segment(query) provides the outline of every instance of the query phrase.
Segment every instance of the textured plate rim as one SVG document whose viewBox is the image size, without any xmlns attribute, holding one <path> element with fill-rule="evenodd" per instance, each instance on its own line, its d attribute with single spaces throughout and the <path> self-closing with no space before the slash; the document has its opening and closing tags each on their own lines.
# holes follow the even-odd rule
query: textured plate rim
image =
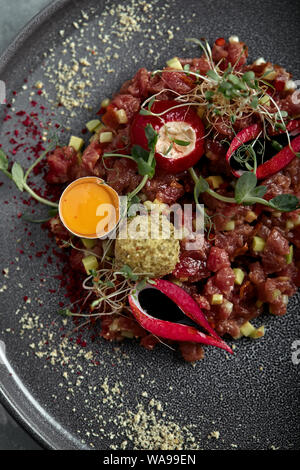
<svg viewBox="0 0 300 470">
<path fill-rule="evenodd" d="M 2 74 L 5 69 L 13 58 L 17 50 L 22 47 L 24 43 L 47 20 L 70 2 L 70 0 L 53 0 L 51 4 L 42 9 L 28 22 L 25 25 L 16 36 L 12 42 L 8 45 L 0 57 L 0 74 Z M 18 406 L 14 404 L 0 383 L 0 402 L 10 414 L 23 428 L 27 432 L 33 437 L 38 444 L 47 449 L 57 449 L 57 446 L 41 432 L 37 425 L 30 425 L 26 416 Z"/>
</svg>

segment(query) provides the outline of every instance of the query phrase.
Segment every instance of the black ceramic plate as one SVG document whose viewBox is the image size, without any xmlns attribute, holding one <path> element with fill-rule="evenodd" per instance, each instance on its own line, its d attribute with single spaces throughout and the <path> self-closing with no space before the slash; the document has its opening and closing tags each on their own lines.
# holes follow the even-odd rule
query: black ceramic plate
<svg viewBox="0 0 300 470">
<path fill-rule="evenodd" d="M 166 448 L 235 449 L 299 449 L 299 396 L 298 385 L 300 365 L 292 358 L 293 348 L 300 337 L 299 324 L 299 295 L 291 298 L 287 315 L 281 319 L 269 315 L 259 320 L 266 325 L 266 336 L 259 341 L 241 340 L 235 343 L 235 354 L 230 357 L 220 350 L 207 347 L 205 358 L 194 366 L 184 363 L 177 354 L 162 345 L 150 353 L 129 340 L 120 345 L 110 344 L 99 338 L 90 338 L 95 331 L 85 331 L 79 339 L 73 325 L 57 314 L 59 300 L 65 301 L 65 292 L 54 277 L 59 273 L 52 251 L 54 246 L 39 226 L 27 224 L 17 215 L 37 206 L 27 207 L 21 200 L 26 199 L 1 175 L 1 268 L 5 271 L 1 278 L 0 340 L 6 345 L 6 355 L 2 354 L 0 369 L 2 401 L 44 446 L 56 449 Z M 9 117 L 0 127 L 0 143 L 11 152 L 20 143 L 14 158 L 28 166 L 28 141 L 35 145 L 34 137 L 24 123 L 26 116 L 16 116 L 17 111 L 40 112 L 41 104 L 50 110 L 49 100 L 57 101 L 58 85 L 67 86 L 73 58 L 82 59 L 79 72 L 74 74 L 74 85 L 87 78 L 82 75 L 82 68 L 89 74 L 90 82 L 82 91 L 85 95 L 73 113 L 61 107 L 55 108 L 53 120 L 70 126 L 75 134 L 79 134 L 85 122 L 93 117 L 101 100 L 118 90 L 123 81 L 131 77 L 139 67 L 158 68 L 174 55 L 195 56 L 198 52 L 193 46 L 184 44 L 184 37 L 206 37 L 211 41 L 218 37 L 237 35 L 248 44 L 252 59 L 262 56 L 282 65 L 299 77 L 299 5 L 292 1 L 255 0 L 238 2 L 217 0 L 153 1 L 130 0 L 126 2 L 94 0 L 82 1 L 59 0 L 41 12 L 23 31 L 2 57 L 0 64 L 0 79 L 6 81 L 8 102 L 13 104 L 11 109 L 1 106 L 1 117 L 8 112 Z M 44 94 L 39 97 L 35 85 L 38 80 L 42 81 Z M 60 75 L 53 75 L 54 64 L 61 60 Z M 71 336 L 64 341 L 62 334 L 71 332 Z M 12 133 L 16 127 L 20 131 L 17 136 Z"/>
</svg>

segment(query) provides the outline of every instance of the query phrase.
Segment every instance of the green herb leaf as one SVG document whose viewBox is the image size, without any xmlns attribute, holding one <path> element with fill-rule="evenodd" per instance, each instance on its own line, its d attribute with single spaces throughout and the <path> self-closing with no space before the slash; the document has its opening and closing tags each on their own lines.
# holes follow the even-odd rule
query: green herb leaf
<svg viewBox="0 0 300 470">
<path fill-rule="evenodd" d="M 24 187 L 24 172 L 21 166 L 18 162 L 14 162 L 11 172 L 12 176 L 12 178 L 14 182 L 20 191 L 23 191 Z"/>
<path fill-rule="evenodd" d="M 137 281 L 138 279 L 138 275 L 134 274 L 134 273 L 130 267 L 131 266 L 129 266 L 125 264 L 120 270 L 120 271 L 126 279 L 131 279 L 129 280 Z"/>
<path fill-rule="evenodd" d="M 250 106 L 254 109 L 256 109 L 258 106 L 258 97 L 256 96 L 254 96 L 251 101 Z"/>
<path fill-rule="evenodd" d="M 174 143 L 172 142 L 164 155 L 167 156 L 170 152 L 172 149 L 174 145 Z"/>
<path fill-rule="evenodd" d="M 151 124 L 147 124 L 145 128 L 145 132 L 148 143 L 148 146 L 149 150 L 155 151 L 155 148 L 157 143 L 158 137 L 158 133 L 156 132 Z"/>
<path fill-rule="evenodd" d="M 152 115 L 151 111 L 145 109 L 141 109 L 139 113 L 141 115 Z"/>
<path fill-rule="evenodd" d="M 208 182 L 200 175 L 196 184 L 195 185 L 194 190 L 194 194 L 197 199 L 199 195 L 200 194 L 207 191 L 210 188 Z"/>
<path fill-rule="evenodd" d="M 206 100 L 210 101 L 210 99 L 211 101 L 214 95 L 214 92 L 212 91 L 207 91 L 206 90 L 205 95 Z"/>
<path fill-rule="evenodd" d="M 288 212 L 296 210 L 300 207 L 300 202 L 298 198 L 294 195 L 290 194 L 282 194 L 275 197 L 269 201 L 269 206 L 279 211 L 286 212 Z"/>
<path fill-rule="evenodd" d="M 208 77 L 217 82 L 219 82 L 220 78 L 220 77 L 216 72 L 212 70 L 208 70 L 206 74 Z"/>
<path fill-rule="evenodd" d="M 54 208 L 52 210 L 51 208 L 48 212 L 49 216 L 51 217 L 55 217 L 58 213 L 58 209 Z"/>
<path fill-rule="evenodd" d="M 257 182 L 257 178 L 255 174 L 251 172 L 245 172 L 238 180 L 235 187 L 235 198 L 236 202 L 240 204 L 244 202 L 247 198 L 247 197 L 251 197 L 253 191 L 256 186 Z"/>
<path fill-rule="evenodd" d="M 181 146 L 186 146 L 190 145 L 191 142 L 181 140 L 175 139 L 174 138 L 173 142 L 178 145 Z"/>
<path fill-rule="evenodd" d="M 77 314 L 75 314 L 68 309 L 67 308 L 65 309 L 61 309 L 57 312 L 59 315 L 66 316 L 73 316 Z"/>
<path fill-rule="evenodd" d="M 3 150 L 0 149 L 0 170 L 7 170 L 8 168 L 8 159 L 6 155 Z"/>
<path fill-rule="evenodd" d="M 148 105 L 148 110 L 151 111 L 151 108 L 155 101 L 155 97 L 153 97 L 150 101 Z"/>
<path fill-rule="evenodd" d="M 267 187 L 265 186 L 257 186 L 252 190 L 251 195 L 253 197 L 263 198 L 267 191 Z"/>
<path fill-rule="evenodd" d="M 242 77 L 242 80 L 248 84 L 254 80 L 255 78 L 255 73 L 252 71 L 248 71 L 244 73 Z"/>
<path fill-rule="evenodd" d="M 149 158 L 149 151 L 147 151 L 140 146 L 135 144 L 132 148 L 132 156 L 136 162 L 138 167 L 138 171 L 140 175 L 144 176 L 147 175 L 151 178 L 154 176 L 156 163 L 155 159 L 153 159 L 151 163 L 148 162 Z"/>
</svg>

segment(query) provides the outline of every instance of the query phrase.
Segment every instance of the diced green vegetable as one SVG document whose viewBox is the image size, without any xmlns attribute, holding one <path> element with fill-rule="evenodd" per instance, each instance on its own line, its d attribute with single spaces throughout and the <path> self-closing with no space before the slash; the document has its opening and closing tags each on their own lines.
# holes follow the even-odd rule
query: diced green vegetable
<svg viewBox="0 0 300 470">
<path fill-rule="evenodd" d="M 183 68 L 178 58 L 176 57 L 173 58 L 167 61 L 167 66 L 171 68 L 179 70 L 183 70 Z"/>
<path fill-rule="evenodd" d="M 234 268 L 233 270 L 235 275 L 235 281 L 234 281 L 236 285 L 241 285 L 243 282 L 245 275 L 244 271 L 242 269 L 238 268 Z"/>
<path fill-rule="evenodd" d="M 227 314 L 231 314 L 233 310 L 233 306 L 234 306 L 232 302 L 225 300 L 222 304 L 222 308 Z"/>
<path fill-rule="evenodd" d="M 116 113 L 119 124 L 126 124 L 128 121 L 127 115 L 125 110 L 124 109 L 120 109 L 116 111 Z"/>
<path fill-rule="evenodd" d="M 265 244 L 265 240 L 258 236 L 254 236 L 253 238 L 252 247 L 254 251 L 258 252 L 262 252 L 264 250 Z"/>
<path fill-rule="evenodd" d="M 82 262 L 85 268 L 87 274 L 90 274 L 91 271 L 96 270 L 99 268 L 97 257 L 93 255 L 86 256 L 88 257 L 83 258 Z"/>
<path fill-rule="evenodd" d="M 287 264 L 291 264 L 293 260 L 293 245 L 290 245 L 289 253 L 286 256 L 286 260 Z"/>
<path fill-rule="evenodd" d="M 266 327 L 262 326 L 256 329 L 255 330 L 255 331 L 250 334 L 250 337 L 254 339 L 257 339 L 263 337 L 265 333 L 265 328 Z"/>
<path fill-rule="evenodd" d="M 80 151 L 82 148 L 84 144 L 84 140 L 82 138 L 74 136 L 71 136 L 70 140 L 69 141 L 69 146 L 73 147 L 76 151 Z"/>
<path fill-rule="evenodd" d="M 110 104 L 110 100 L 111 99 L 107 98 L 103 100 L 102 101 L 100 106 L 102 107 L 100 108 L 105 108 Z"/>
<path fill-rule="evenodd" d="M 211 305 L 221 305 L 223 302 L 223 295 L 221 294 L 213 294 L 212 298 L 211 299 Z"/>
<path fill-rule="evenodd" d="M 96 243 L 95 239 L 91 239 L 81 238 L 81 240 L 83 244 L 86 249 L 92 249 L 95 245 L 95 241 Z"/>
<path fill-rule="evenodd" d="M 222 176 L 216 175 L 212 176 L 209 176 L 206 180 L 213 189 L 216 189 L 220 187 L 224 182 Z"/>
<path fill-rule="evenodd" d="M 97 119 L 93 119 L 95 120 L 92 120 L 87 123 L 86 124 L 86 128 L 87 128 L 89 132 L 94 132 L 101 123 L 101 121 Z"/>
<path fill-rule="evenodd" d="M 111 132 L 102 132 L 100 135 L 100 139 L 99 137 L 100 143 L 107 143 L 112 142 L 113 138 L 113 133 Z"/>
<path fill-rule="evenodd" d="M 270 104 L 270 98 L 268 94 L 266 94 L 261 98 L 260 97 L 259 102 L 261 105 L 265 105 L 269 106 Z"/>
<path fill-rule="evenodd" d="M 259 300 L 257 300 L 255 305 L 259 308 L 263 305 L 263 302 Z"/>
<path fill-rule="evenodd" d="M 247 322 L 243 324 L 240 328 L 240 333 L 241 331 L 242 335 L 247 337 L 254 333 L 256 330 L 256 329 L 251 323 L 247 321 Z"/>
<path fill-rule="evenodd" d="M 233 231 L 235 228 L 235 222 L 236 221 L 232 220 L 228 222 L 227 222 L 223 229 L 223 231 Z"/>
<path fill-rule="evenodd" d="M 278 289 L 274 289 L 273 293 L 272 291 L 272 296 L 273 300 L 275 300 L 281 295 L 281 291 Z"/>
<path fill-rule="evenodd" d="M 256 216 L 255 212 L 250 210 L 250 211 L 247 212 L 245 219 L 248 223 L 250 223 L 257 219 L 257 214 Z"/>
</svg>

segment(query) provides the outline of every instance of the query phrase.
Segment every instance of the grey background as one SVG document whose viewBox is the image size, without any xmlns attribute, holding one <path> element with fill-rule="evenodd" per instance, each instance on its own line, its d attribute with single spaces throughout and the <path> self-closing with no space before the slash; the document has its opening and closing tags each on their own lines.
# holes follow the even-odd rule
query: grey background
<svg viewBox="0 0 300 470">
<path fill-rule="evenodd" d="M 52 2 L 52 0 L 0 0 L 0 56 L 16 35 L 29 20 L 43 8 Z M 20 426 L 13 420 L 0 404 L 0 450 L 11 450 L 40 449 L 40 446 L 34 442 L 28 434 L 24 432 Z"/>
</svg>

